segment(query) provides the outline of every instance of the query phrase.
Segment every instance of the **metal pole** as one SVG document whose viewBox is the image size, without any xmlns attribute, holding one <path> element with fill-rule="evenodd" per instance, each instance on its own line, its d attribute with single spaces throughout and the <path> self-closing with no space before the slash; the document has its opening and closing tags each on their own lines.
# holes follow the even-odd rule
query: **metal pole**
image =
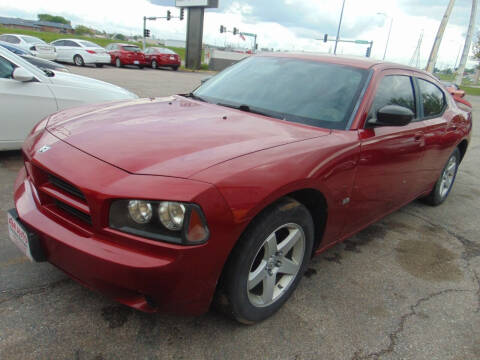
<svg viewBox="0 0 480 360">
<path fill-rule="evenodd" d="M 391 33 L 393 24 L 393 17 L 391 17 L 390 26 L 389 30 L 386 44 L 384 53 L 383 58 L 384 61 L 385 59 L 389 43 Z"/>
<path fill-rule="evenodd" d="M 143 19 L 143 48 L 144 52 L 146 48 L 146 40 L 145 36 L 146 24 L 146 16 L 144 16 Z"/>
<path fill-rule="evenodd" d="M 257 35 L 255 35 L 254 38 L 254 44 L 253 53 L 256 53 L 257 47 Z"/>
<path fill-rule="evenodd" d="M 440 24 L 429 58 L 427 64 L 426 71 L 433 73 L 438 54 L 439 49 L 443 36 L 445 29 L 452 11 L 455 0 L 450 0 L 446 11 Z"/>
<path fill-rule="evenodd" d="M 455 83 L 458 86 L 460 86 L 462 82 L 466 64 L 470 50 L 472 39 L 476 18 L 478 0 L 472 0 L 472 8 L 469 26 L 462 55 L 459 66 Z"/>
<path fill-rule="evenodd" d="M 338 43 L 340 35 L 341 25 L 343 17 L 344 8 L 346 0 L 343 0 L 342 8 L 340 17 L 339 24 L 336 37 L 334 50 L 334 54 L 336 54 L 337 48 Z"/>
</svg>

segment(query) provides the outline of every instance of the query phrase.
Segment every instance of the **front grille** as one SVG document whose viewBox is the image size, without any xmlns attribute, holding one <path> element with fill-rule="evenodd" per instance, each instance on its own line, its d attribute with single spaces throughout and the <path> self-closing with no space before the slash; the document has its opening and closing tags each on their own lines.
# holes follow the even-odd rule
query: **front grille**
<svg viewBox="0 0 480 360">
<path fill-rule="evenodd" d="M 84 213 L 74 208 L 63 202 L 56 200 L 55 199 L 55 203 L 58 208 L 71 215 L 80 219 L 85 222 L 89 223 L 91 226 L 92 222 L 91 216 Z"/>
<path fill-rule="evenodd" d="M 73 195 L 85 201 L 85 197 L 81 191 L 74 186 L 64 181 L 59 178 L 49 174 L 48 177 L 48 181 L 53 185 L 72 195 Z"/>
</svg>

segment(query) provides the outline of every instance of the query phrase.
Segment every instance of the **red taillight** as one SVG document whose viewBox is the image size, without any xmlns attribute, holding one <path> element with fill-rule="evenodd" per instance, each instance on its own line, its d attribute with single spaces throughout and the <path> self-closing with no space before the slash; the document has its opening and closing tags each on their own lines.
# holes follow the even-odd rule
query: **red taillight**
<svg viewBox="0 0 480 360">
<path fill-rule="evenodd" d="M 96 54 L 96 52 L 92 50 L 85 50 L 89 53 L 92 54 Z"/>
</svg>

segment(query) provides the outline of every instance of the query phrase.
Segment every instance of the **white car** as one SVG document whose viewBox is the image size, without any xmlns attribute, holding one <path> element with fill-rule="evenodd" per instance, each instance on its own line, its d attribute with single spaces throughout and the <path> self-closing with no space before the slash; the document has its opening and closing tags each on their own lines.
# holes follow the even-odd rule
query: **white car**
<svg viewBox="0 0 480 360">
<path fill-rule="evenodd" d="M 54 46 L 48 44 L 39 38 L 27 35 L 15 34 L 0 34 L 0 40 L 8 42 L 29 51 L 34 55 L 48 60 L 54 60 L 58 57 Z"/>
<path fill-rule="evenodd" d="M 55 48 L 57 52 L 57 61 L 72 63 L 78 66 L 83 66 L 86 64 L 94 64 L 98 67 L 101 67 L 105 64 L 110 64 L 111 60 L 110 56 L 103 47 L 89 41 L 76 39 L 59 39 L 51 43 Z"/>
<path fill-rule="evenodd" d="M 0 48 L 0 150 L 8 150 L 19 149 L 28 133 L 38 121 L 55 112 L 79 105 L 138 98 L 136 95 L 120 87 L 104 82 L 81 76 L 63 72 L 57 72 L 49 70 L 42 70 L 31 64 L 4 48 Z"/>
</svg>

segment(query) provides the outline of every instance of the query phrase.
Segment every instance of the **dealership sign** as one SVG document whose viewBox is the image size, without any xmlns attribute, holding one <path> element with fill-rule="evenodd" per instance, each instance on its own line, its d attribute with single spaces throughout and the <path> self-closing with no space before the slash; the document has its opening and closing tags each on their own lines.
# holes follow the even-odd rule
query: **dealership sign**
<svg viewBox="0 0 480 360">
<path fill-rule="evenodd" d="M 218 0 L 176 0 L 176 6 L 179 7 L 202 7 L 217 8 L 218 6 Z"/>
</svg>

